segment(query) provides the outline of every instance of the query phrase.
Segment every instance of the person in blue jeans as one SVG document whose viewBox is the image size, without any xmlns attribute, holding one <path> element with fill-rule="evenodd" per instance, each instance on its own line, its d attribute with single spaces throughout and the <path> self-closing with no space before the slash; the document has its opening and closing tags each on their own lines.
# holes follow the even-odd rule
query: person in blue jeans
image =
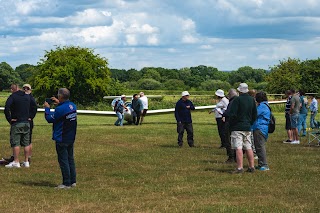
<svg viewBox="0 0 320 213">
<path fill-rule="evenodd" d="M 318 127 L 317 121 L 315 120 L 318 110 L 318 103 L 316 99 L 315 95 L 310 95 L 311 100 L 312 100 L 309 108 L 311 112 L 310 122 L 310 126 L 311 128 L 315 128 Z"/>
<path fill-rule="evenodd" d="M 308 105 L 308 101 L 305 95 L 304 91 L 299 90 L 300 97 L 300 101 L 301 105 L 299 117 L 298 128 L 298 132 L 300 136 L 300 134 L 302 129 L 302 134 L 301 136 L 306 136 L 306 132 L 307 126 L 306 122 L 308 111 L 307 107 Z"/>
<path fill-rule="evenodd" d="M 50 107 L 49 103 L 45 102 L 44 104 L 45 110 L 45 118 L 48 123 L 53 123 L 53 139 L 56 144 L 56 150 L 61 171 L 63 180 L 62 184 L 57 186 L 58 189 L 68 189 L 76 186 L 76 169 L 74 159 L 74 144 L 76 136 L 77 126 L 77 109 L 75 104 L 69 100 L 70 95 L 70 91 L 66 88 L 62 88 L 58 90 L 58 98 L 53 97 L 51 98 L 54 104 L 57 106 L 53 112 L 50 111 Z"/>
<path fill-rule="evenodd" d="M 127 107 L 125 105 L 126 100 L 126 96 L 124 95 L 122 95 L 120 100 L 118 102 L 115 107 L 115 111 L 118 118 L 115 123 L 114 125 L 117 126 L 123 126 L 124 114 L 124 108 L 127 112 L 128 111 Z"/>
</svg>

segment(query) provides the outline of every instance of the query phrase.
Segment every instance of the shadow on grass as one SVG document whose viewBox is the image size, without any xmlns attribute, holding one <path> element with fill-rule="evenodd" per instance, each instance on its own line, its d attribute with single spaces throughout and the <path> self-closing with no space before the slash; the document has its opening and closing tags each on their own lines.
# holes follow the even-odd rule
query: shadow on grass
<svg viewBox="0 0 320 213">
<path fill-rule="evenodd" d="M 32 186 L 43 187 L 47 187 L 52 188 L 57 186 L 57 185 L 51 182 L 47 181 L 21 181 L 17 182 L 14 182 L 25 186 Z"/>
<path fill-rule="evenodd" d="M 220 169 L 214 168 L 210 167 L 212 168 L 207 168 L 203 171 L 213 172 L 217 172 L 221 173 L 230 174 L 232 170 L 230 168 Z"/>
</svg>

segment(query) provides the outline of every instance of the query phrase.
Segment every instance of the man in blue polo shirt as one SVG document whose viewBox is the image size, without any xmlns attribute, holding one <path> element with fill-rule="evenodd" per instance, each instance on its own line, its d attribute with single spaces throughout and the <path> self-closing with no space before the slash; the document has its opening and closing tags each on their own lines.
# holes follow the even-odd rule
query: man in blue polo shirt
<svg viewBox="0 0 320 213">
<path fill-rule="evenodd" d="M 57 186 L 58 189 L 66 189 L 76 186 L 76 170 L 74 160 L 74 144 L 76 135 L 77 125 L 77 110 L 76 105 L 69 100 L 70 95 L 70 91 L 66 88 L 62 88 L 58 90 L 58 99 L 54 97 L 50 99 L 52 99 L 55 105 L 58 105 L 53 112 L 50 111 L 50 107 L 49 103 L 45 102 L 44 104 L 45 108 L 45 118 L 48 123 L 53 123 L 53 139 L 56 143 L 56 151 L 58 156 L 58 160 L 62 174 L 63 179 L 63 183 Z"/>
</svg>

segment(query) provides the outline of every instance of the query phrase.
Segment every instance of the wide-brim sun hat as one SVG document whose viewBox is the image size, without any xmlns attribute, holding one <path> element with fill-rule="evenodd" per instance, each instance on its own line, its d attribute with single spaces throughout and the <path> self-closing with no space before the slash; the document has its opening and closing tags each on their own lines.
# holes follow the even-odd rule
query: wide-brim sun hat
<svg viewBox="0 0 320 213">
<path fill-rule="evenodd" d="M 220 89 L 218 89 L 215 93 L 216 96 L 224 98 L 222 97 L 225 97 L 224 91 Z"/>
<path fill-rule="evenodd" d="M 244 93 L 248 93 L 249 92 L 248 85 L 245 83 L 241 83 L 237 89 L 239 92 Z"/>
<path fill-rule="evenodd" d="M 182 97 L 186 96 L 190 96 L 189 92 L 187 91 L 183 91 L 181 95 Z"/>
<path fill-rule="evenodd" d="M 121 98 L 126 98 L 126 95 L 121 95 Z"/>
</svg>

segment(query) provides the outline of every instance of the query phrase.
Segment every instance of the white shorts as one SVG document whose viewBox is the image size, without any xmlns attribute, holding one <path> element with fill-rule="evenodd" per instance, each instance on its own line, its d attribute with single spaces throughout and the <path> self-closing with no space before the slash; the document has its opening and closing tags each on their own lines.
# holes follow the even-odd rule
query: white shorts
<svg viewBox="0 0 320 213">
<path fill-rule="evenodd" d="M 252 132 L 250 131 L 232 131 L 231 134 L 231 145 L 232 149 L 236 149 L 251 150 L 252 148 Z"/>
</svg>

